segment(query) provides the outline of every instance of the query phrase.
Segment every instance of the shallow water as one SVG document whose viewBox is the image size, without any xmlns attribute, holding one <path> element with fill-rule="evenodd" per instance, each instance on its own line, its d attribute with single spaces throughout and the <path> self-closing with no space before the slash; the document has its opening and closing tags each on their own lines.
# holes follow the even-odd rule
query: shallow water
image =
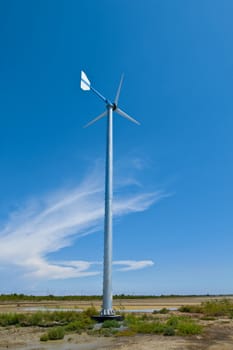
<svg viewBox="0 0 233 350">
<path fill-rule="evenodd" d="M 158 311 L 158 312 L 162 309 L 161 308 L 157 309 L 135 309 L 123 310 L 119 312 L 128 313 L 153 313 L 154 311 Z M 169 311 L 175 311 L 178 309 L 176 308 L 168 308 Z"/>
<path fill-rule="evenodd" d="M 52 312 L 57 311 L 71 311 L 80 312 L 84 311 L 83 309 L 79 309 L 63 308 L 55 308 L 37 307 L 25 307 L 27 308 L 22 308 L 22 310 L 27 311 L 48 311 Z M 160 309 L 131 309 L 117 310 L 118 312 L 127 313 L 152 313 L 155 311 L 159 311 L 162 309 L 158 308 Z M 169 311 L 175 311 L 178 309 L 176 308 L 168 308 Z"/>
<path fill-rule="evenodd" d="M 61 308 L 56 308 L 40 307 L 26 307 L 21 309 L 24 311 L 44 311 L 48 312 L 63 311 L 67 311 L 82 312 L 83 310 L 83 309 Z"/>
</svg>

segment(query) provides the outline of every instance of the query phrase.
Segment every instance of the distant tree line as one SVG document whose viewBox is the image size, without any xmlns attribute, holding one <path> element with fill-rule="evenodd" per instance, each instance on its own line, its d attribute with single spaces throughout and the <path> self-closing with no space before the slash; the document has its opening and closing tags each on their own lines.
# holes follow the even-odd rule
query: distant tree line
<svg viewBox="0 0 233 350">
<path fill-rule="evenodd" d="M 57 296 L 50 294 L 51 295 L 41 296 L 29 295 L 13 293 L 14 294 L 0 294 L 0 302 L 10 301 L 14 302 L 27 301 L 37 302 L 44 301 L 85 301 L 102 300 L 102 295 L 73 295 Z M 112 296 L 115 300 L 120 299 L 142 299 L 161 298 L 194 297 L 222 297 L 233 296 L 231 295 L 212 295 L 208 294 L 202 295 L 177 295 L 173 294 L 169 295 L 133 295 L 120 294 Z"/>
</svg>

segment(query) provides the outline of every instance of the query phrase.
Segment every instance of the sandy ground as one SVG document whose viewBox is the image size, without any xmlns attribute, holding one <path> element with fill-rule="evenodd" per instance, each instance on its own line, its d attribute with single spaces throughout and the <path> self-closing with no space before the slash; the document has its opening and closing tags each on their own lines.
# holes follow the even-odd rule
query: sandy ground
<svg viewBox="0 0 233 350">
<path fill-rule="evenodd" d="M 203 321 L 206 327 L 204 334 L 200 336 L 177 337 L 169 337 L 154 335 L 139 335 L 131 337 L 111 337 L 107 338 L 103 337 L 95 337 L 84 334 L 79 335 L 75 334 L 67 335 L 62 341 L 40 342 L 40 337 L 46 330 L 35 327 L 8 327 L 6 328 L 0 327 L 0 349 L 29 350 L 95 350 L 99 349 L 120 350 L 150 350 L 154 349 L 159 350 L 233 350 L 233 320 L 222 319 L 211 321 Z M 118 309 L 123 309 L 127 310 L 131 309 L 158 309 L 163 307 L 174 308 L 187 304 L 197 304 L 203 301 L 203 298 L 188 298 L 162 298 L 134 300 L 119 300 L 113 304 Z M 64 308 L 85 308 L 94 304 L 98 309 L 101 304 L 96 302 L 58 303 L 53 303 L 33 303 L 9 304 L 5 303 L 0 305 L 0 312 L 13 311 L 22 312 L 27 307 L 40 307 L 53 308 L 57 307 Z"/>
</svg>

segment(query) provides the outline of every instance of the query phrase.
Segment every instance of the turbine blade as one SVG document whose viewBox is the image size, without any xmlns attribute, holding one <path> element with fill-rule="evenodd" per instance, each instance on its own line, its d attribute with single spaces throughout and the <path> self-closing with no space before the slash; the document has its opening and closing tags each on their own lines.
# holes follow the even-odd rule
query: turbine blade
<svg viewBox="0 0 233 350">
<path fill-rule="evenodd" d="M 99 92 L 94 88 L 91 85 L 91 84 L 84 71 L 81 71 L 81 79 L 80 86 L 82 90 L 86 91 L 91 90 L 100 98 L 107 104 L 108 102 L 108 100 Z"/>
<path fill-rule="evenodd" d="M 119 99 L 120 94 L 123 81 L 124 77 L 124 73 L 123 75 L 122 73 L 121 78 L 118 88 L 116 95 L 115 100 L 114 102 L 116 106 L 117 106 Z"/>
<path fill-rule="evenodd" d="M 103 100 L 107 105 L 108 101 L 104 96 L 91 86 L 90 85 L 90 89 L 100 98 L 102 99 L 100 100 Z"/>
<path fill-rule="evenodd" d="M 118 108 L 117 107 L 116 111 L 118 114 L 134 123 L 138 125 L 140 125 L 140 123 L 136 120 L 120 109 Z"/>
<path fill-rule="evenodd" d="M 89 79 L 88 80 L 87 76 L 84 71 L 81 71 L 81 80 L 80 85 L 81 89 L 85 91 L 90 90 L 91 86 Z"/>
<path fill-rule="evenodd" d="M 93 124 L 100 119 L 107 115 L 107 111 L 105 111 L 105 112 L 101 114 L 94 119 L 92 120 L 83 127 L 86 128 Z"/>
</svg>

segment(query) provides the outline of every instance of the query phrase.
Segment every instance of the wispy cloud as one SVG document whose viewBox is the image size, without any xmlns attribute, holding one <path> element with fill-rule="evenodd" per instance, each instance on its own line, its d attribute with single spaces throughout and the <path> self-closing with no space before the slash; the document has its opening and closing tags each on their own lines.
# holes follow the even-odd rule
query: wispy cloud
<svg viewBox="0 0 233 350">
<path fill-rule="evenodd" d="M 82 182 L 78 186 L 53 192 L 42 198 L 36 198 L 27 203 L 17 210 L 10 214 L 9 218 L 0 231 L 0 244 L 1 248 L 0 263 L 4 265 L 21 267 L 24 275 L 37 279 L 60 279 L 95 275 L 99 273 L 98 263 L 85 261 L 58 261 L 54 262 L 49 260 L 48 254 L 72 245 L 73 241 L 79 237 L 98 231 L 103 222 L 103 217 L 104 213 L 103 209 L 104 187 L 103 181 L 98 171 L 95 170 Z M 133 192 L 125 194 L 122 190 L 125 186 L 122 182 L 121 187 L 117 189 L 117 194 L 114 204 L 114 213 L 115 217 L 125 215 L 130 213 L 144 211 L 154 203 L 162 199 L 166 195 L 160 191 L 138 193 L 137 187 Z M 115 262 L 116 265 L 123 265 L 120 271 L 126 271 L 144 268 L 153 264 L 152 261 L 126 261 Z M 129 185 L 129 181 L 126 178 L 125 184 Z"/>
<path fill-rule="evenodd" d="M 150 260 L 137 261 L 127 260 L 123 260 L 121 261 L 116 261 L 112 264 L 117 265 L 123 265 L 124 267 L 118 269 L 118 271 L 129 271 L 142 269 L 146 267 L 149 267 L 154 265 L 154 262 Z"/>
</svg>

